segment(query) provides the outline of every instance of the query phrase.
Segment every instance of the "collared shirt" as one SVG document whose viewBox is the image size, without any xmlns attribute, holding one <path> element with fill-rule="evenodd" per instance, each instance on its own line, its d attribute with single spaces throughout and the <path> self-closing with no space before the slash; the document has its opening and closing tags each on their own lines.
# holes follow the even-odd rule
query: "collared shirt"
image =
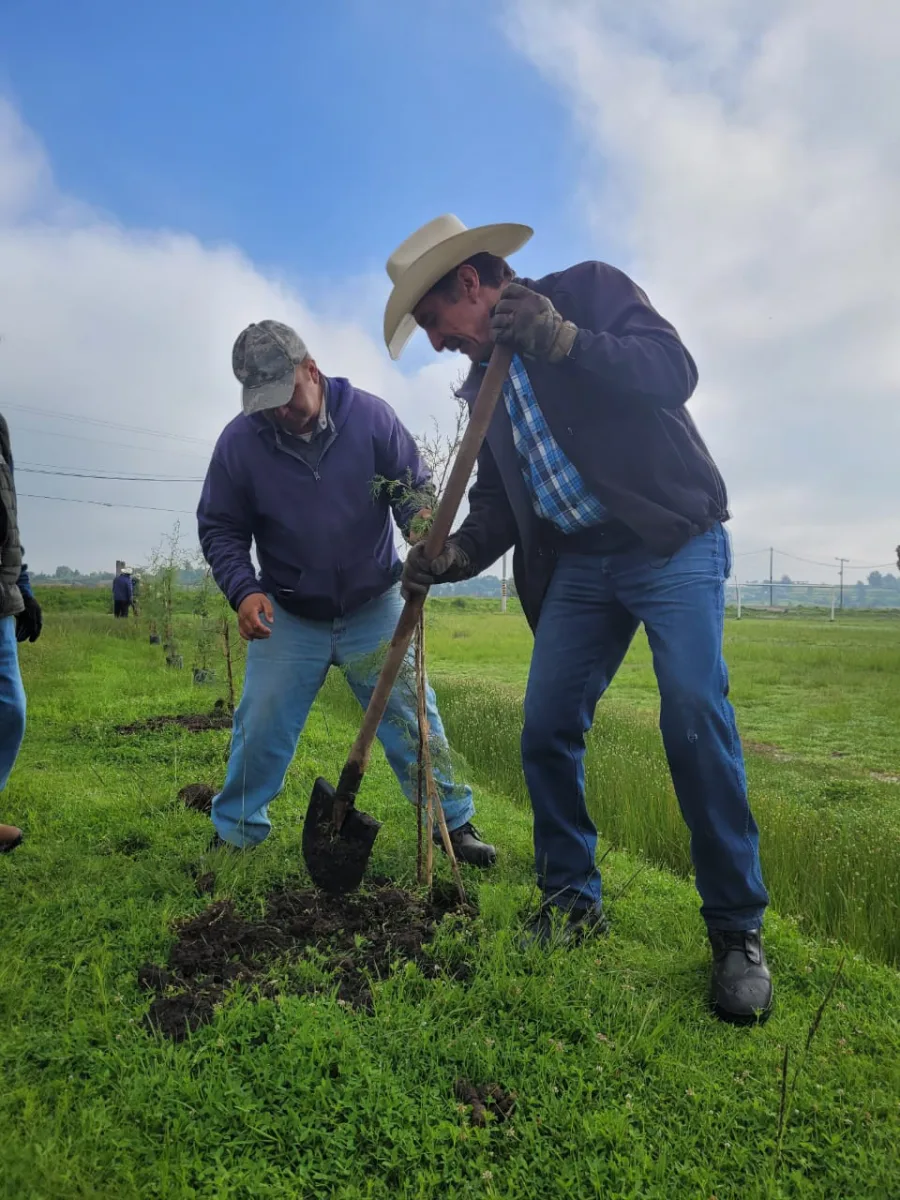
<svg viewBox="0 0 900 1200">
<path fill-rule="evenodd" d="M 275 435 L 277 444 L 282 448 L 304 463 L 315 472 L 322 454 L 327 447 L 327 438 L 333 431 L 333 423 L 329 415 L 328 404 L 328 382 L 323 376 L 322 402 L 317 420 L 311 431 L 301 433 L 294 433 L 279 425 L 275 425 Z"/>
<path fill-rule="evenodd" d="M 540 517 L 551 522 L 565 535 L 597 525 L 608 518 L 607 510 L 587 488 L 580 474 L 556 442 L 538 404 L 524 364 L 519 356 L 515 354 L 503 390 L 504 399 L 510 419 L 520 466 L 535 512 Z"/>
<path fill-rule="evenodd" d="M 322 401 L 316 425 L 309 431 L 304 433 L 292 434 L 289 436 L 295 436 L 308 443 L 328 429 L 327 388 L 327 380 L 322 376 Z"/>
</svg>

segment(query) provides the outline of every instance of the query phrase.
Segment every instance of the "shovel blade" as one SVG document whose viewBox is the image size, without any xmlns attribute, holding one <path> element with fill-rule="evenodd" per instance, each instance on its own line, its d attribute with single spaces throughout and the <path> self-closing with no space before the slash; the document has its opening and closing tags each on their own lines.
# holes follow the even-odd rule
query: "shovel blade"
<svg viewBox="0 0 900 1200">
<path fill-rule="evenodd" d="M 315 885 L 324 891 L 334 894 L 345 894 L 358 888 L 364 876 L 378 832 L 381 826 L 377 820 L 353 807 L 349 808 L 339 830 L 335 828 L 335 814 L 336 790 L 325 780 L 318 777 L 314 786 L 303 827 L 302 848 L 304 860 Z"/>
</svg>

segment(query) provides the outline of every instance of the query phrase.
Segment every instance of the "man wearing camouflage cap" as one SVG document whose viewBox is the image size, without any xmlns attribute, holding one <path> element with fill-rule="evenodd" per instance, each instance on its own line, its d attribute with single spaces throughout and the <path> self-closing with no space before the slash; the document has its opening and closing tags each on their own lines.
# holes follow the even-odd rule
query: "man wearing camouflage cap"
<svg viewBox="0 0 900 1200">
<path fill-rule="evenodd" d="M 347 379 L 324 376 L 295 330 L 269 319 L 247 327 L 234 342 L 233 371 L 243 387 L 243 411 L 226 426 L 214 450 L 198 509 L 200 542 L 217 583 L 238 614 L 240 633 L 250 644 L 243 693 L 235 718 L 226 783 L 211 805 L 216 842 L 243 848 L 259 844 L 270 832 L 268 805 L 281 790 L 309 711 L 332 665 L 341 667 L 360 704 L 367 705 L 377 674 L 372 657 L 392 637 L 402 606 L 392 516 L 408 540 L 421 503 L 409 497 L 429 492 L 430 480 L 410 435 L 386 402 L 353 386 Z M 458 859 L 483 868 L 494 864 L 495 852 L 474 829 L 472 790 L 452 778 L 441 719 L 430 687 L 426 710 L 441 764 L 435 778 Z M 418 726 L 414 696 L 400 684 L 394 689 L 378 736 L 406 797 L 414 799 Z M 253 541 L 261 569 L 258 578 L 250 557 Z"/>
</svg>

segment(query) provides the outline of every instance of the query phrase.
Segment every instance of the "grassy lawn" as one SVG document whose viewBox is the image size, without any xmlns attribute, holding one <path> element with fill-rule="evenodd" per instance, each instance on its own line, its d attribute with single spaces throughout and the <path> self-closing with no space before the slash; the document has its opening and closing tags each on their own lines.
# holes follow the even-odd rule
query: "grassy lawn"
<svg viewBox="0 0 900 1200">
<path fill-rule="evenodd" d="M 900 651 L 900 621 L 856 616 L 844 624 L 817 617 L 755 618 L 729 622 L 727 636 L 735 706 L 748 750 L 748 772 L 755 815 L 760 826 L 763 866 L 775 907 L 809 932 L 836 938 L 894 965 L 900 963 Z M 495 604 L 437 605 L 428 631 L 431 669 L 454 748 L 465 756 L 476 779 L 528 807 L 519 758 L 522 700 L 531 640 L 521 615 L 500 615 Z M 608 840 L 688 876 L 691 870 L 687 835 L 672 788 L 657 729 L 658 697 L 646 641 L 641 634 L 602 704 L 588 745 L 587 790 L 593 815 Z"/>
<path fill-rule="evenodd" d="M 739 622 L 731 614 L 726 621 L 725 650 L 731 676 L 732 698 L 738 713 L 743 738 L 756 753 L 828 768 L 830 773 L 895 776 L 900 783 L 900 615 L 853 613 L 832 623 L 823 615 L 746 616 Z M 497 602 L 465 601 L 463 607 L 447 601 L 432 606 L 430 656 L 432 673 L 525 686 L 532 638 L 519 612 L 499 613 Z M 647 640 L 640 631 L 605 700 L 657 718 L 658 698 Z"/>
<path fill-rule="evenodd" d="M 435 604 L 430 633 L 433 672 L 467 771 L 478 781 L 479 820 L 501 849 L 501 863 L 489 877 L 466 876 L 478 915 L 446 917 L 434 939 L 435 962 L 468 961 L 468 978 L 433 977 L 401 957 L 371 987 L 371 1011 L 342 1004 L 328 959 L 273 954 L 260 981 L 227 990 L 211 1021 L 176 1043 L 144 1024 L 151 997 L 137 982 L 144 963 L 166 964 L 176 937 L 172 924 L 229 899 L 244 918 L 260 920 L 273 890 L 304 887 L 298 832 L 315 775 L 335 779 L 354 732 L 343 683 L 336 679 L 310 720 L 265 846 L 252 854 L 206 853 L 210 823 L 176 798 L 184 783 L 222 781 L 229 735 L 177 728 L 124 737 L 114 726 L 158 714 L 209 710 L 218 690 L 191 688 L 189 671 L 169 672 L 142 632 L 99 614 L 57 613 L 37 645 L 23 648 L 31 723 L 20 764 L 3 799 L 3 817 L 27 828 L 27 845 L 0 863 L 3 1160 L 0 1195 L 38 1200 L 149 1197 L 688 1197 L 890 1197 L 900 1194 L 900 984 L 879 922 L 849 922 L 841 946 L 812 932 L 827 927 L 832 901 L 810 915 L 813 889 L 800 887 L 769 921 L 767 943 L 778 986 L 777 1011 L 763 1028 L 736 1031 L 711 1019 L 704 1006 L 707 954 L 693 886 L 652 862 L 675 861 L 676 838 L 654 739 L 652 681 L 644 649 L 638 645 L 602 716 L 590 772 L 594 804 L 615 783 L 627 823 L 603 865 L 614 932 L 604 940 L 549 953 L 519 950 L 517 923 L 532 902 L 529 818 L 510 751 L 529 645 L 520 617 L 497 617 Z M 736 701 L 745 736 L 778 748 L 750 756 L 754 788 L 771 787 L 795 815 L 814 813 L 848 856 L 855 845 L 832 831 L 856 812 L 855 870 L 898 885 L 890 855 L 897 786 L 871 778 L 895 765 L 898 625 L 846 627 L 792 621 L 791 625 L 748 620 L 729 629 Z M 385 820 L 371 872 L 412 886 L 415 848 L 413 816 L 379 752 L 364 788 L 363 806 Z M 461 1082 L 516 1094 L 509 1119 L 492 1110 L 481 1127 L 458 1093 Z M 786 824 L 770 836 L 772 866 L 798 827 Z M 843 969 L 807 1051 L 809 1033 L 842 959 Z M 841 703 L 852 712 L 851 733 L 839 744 Z M 764 698 L 787 678 L 794 698 Z M 788 1089 L 782 1110 L 782 1068 L 787 1054 Z"/>
</svg>

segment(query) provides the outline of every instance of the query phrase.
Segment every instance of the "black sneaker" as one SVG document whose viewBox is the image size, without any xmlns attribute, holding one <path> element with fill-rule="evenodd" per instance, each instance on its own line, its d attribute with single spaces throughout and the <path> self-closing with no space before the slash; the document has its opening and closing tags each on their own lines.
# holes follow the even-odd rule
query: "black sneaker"
<svg viewBox="0 0 900 1200">
<path fill-rule="evenodd" d="M 222 849 L 226 849 L 235 852 L 242 852 L 249 847 L 240 847 L 223 839 L 217 832 L 214 832 L 205 852 L 210 853 Z"/>
<path fill-rule="evenodd" d="M 576 944 L 591 936 L 602 936 L 609 931 L 609 922 L 600 906 L 585 908 L 575 907 L 567 909 L 547 904 L 542 906 L 538 912 L 527 924 L 523 940 L 525 946 L 537 944 L 546 947 Z"/>
<path fill-rule="evenodd" d="M 773 1006 L 773 986 L 761 940 L 761 930 L 755 929 L 744 931 L 708 930 L 713 954 L 710 1000 L 715 1014 L 723 1021 L 741 1025 L 761 1023 L 767 1019 Z"/>
<path fill-rule="evenodd" d="M 494 846 L 483 841 L 479 832 L 470 821 L 448 833 L 458 861 L 484 869 L 492 867 L 496 862 L 496 851 Z M 436 844 L 443 850 L 443 842 L 438 828 L 436 828 L 433 837 Z"/>
</svg>

